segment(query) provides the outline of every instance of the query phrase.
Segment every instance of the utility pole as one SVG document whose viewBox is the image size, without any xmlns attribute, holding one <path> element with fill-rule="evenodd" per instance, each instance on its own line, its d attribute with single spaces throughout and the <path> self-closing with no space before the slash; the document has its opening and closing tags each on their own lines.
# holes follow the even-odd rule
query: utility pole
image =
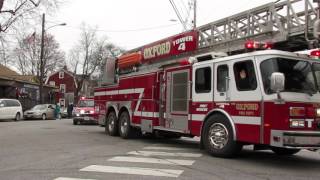
<svg viewBox="0 0 320 180">
<path fill-rule="evenodd" d="M 193 28 L 196 29 L 196 20 L 197 16 L 196 18 L 197 8 L 197 0 L 194 0 L 194 15 L 193 24 Z"/>
<path fill-rule="evenodd" d="M 43 87 L 44 65 L 43 59 L 44 53 L 44 43 L 45 27 L 45 15 L 43 12 L 42 21 L 42 28 L 41 41 L 40 58 L 40 80 L 39 78 L 40 84 L 39 92 L 40 96 L 40 104 L 44 103 L 43 102 Z"/>
</svg>

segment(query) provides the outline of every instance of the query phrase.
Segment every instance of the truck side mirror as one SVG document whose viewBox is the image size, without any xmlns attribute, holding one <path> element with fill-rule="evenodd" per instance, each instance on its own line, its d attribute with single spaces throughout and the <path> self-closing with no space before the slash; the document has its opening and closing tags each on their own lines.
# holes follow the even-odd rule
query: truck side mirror
<svg viewBox="0 0 320 180">
<path fill-rule="evenodd" d="M 284 90 L 285 81 L 285 77 L 283 73 L 275 72 L 273 73 L 272 73 L 271 77 L 271 81 L 270 86 L 271 90 L 277 93 L 277 98 L 279 102 L 283 101 L 280 99 L 282 99 L 280 95 L 280 92 Z"/>
</svg>

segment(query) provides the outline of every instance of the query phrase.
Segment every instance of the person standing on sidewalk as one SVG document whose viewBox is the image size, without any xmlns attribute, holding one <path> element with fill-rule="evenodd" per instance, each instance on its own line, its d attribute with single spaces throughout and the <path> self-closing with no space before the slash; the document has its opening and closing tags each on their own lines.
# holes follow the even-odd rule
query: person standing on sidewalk
<svg viewBox="0 0 320 180">
<path fill-rule="evenodd" d="M 61 118 L 61 112 L 60 105 L 58 102 L 56 105 L 55 111 L 55 115 L 56 119 L 60 120 Z"/>
</svg>

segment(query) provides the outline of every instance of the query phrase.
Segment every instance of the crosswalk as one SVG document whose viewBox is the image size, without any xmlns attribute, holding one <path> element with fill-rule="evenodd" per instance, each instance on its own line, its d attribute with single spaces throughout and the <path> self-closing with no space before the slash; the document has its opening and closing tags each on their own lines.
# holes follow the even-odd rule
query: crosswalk
<svg viewBox="0 0 320 180">
<path fill-rule="evenodd" d="M 145 147 L 140 151 L 130 151 L 125 154 L 127 155 L 119 156 L 115 156 L 110 158 L 106 160 L 106 165 L 90 165 L 79 170 L 80 172 L 97 173 L 107 173 L 129 175 L 145 176 L 162 177 L 172 177 L 176 178 L 180 176 L 184 171 L 184 167 L 191 166 L 195 163 L 196 159 L 201 157 L 203 155 L 200 153 L 188 152 L 187 149 L 165 146 L 154 145 Z M 97 180 L 95 179 L 83 179 L 68 177 L 59 177 L 53 180 Z"/>
</svg>

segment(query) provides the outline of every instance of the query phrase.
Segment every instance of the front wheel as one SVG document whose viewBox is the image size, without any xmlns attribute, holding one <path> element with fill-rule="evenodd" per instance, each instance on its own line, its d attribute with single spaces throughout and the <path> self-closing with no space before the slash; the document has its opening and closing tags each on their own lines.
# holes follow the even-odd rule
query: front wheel
<svg viewBox="0 0 320 180">
<path fill-rule="evenodd" d="M 21 120 L 21 116 L 20 113 L 17 113 L 15 117 L 15 121 L 20 121 Z"/>
<path fill-rule="evenodd" d="M 204 129 L 202 134 L 203 136 L 202 138 L 205 148 L 211 155 L 219 157 L 232 157 L 234 156 L 241 151 L 242 147 L 242 144 L 238 142 L 233 139 L 234 137 L 233 131 L 231 125 L 228 121 L 228 120 L 225 116 L 218 114 L 214 114 L 205 122 Z"/>
<path fill-rule="evenodd" d="M 108 115 L 106 120 L 105 127 L 105 132 L 107 135 L 114 136 L 118 135 L 118 128 L 117 119 L 116 115 L 114 111 L 111 111 Z"/>
<path fill-rule="evenodd" d="M 299 149 L 292 149 L 277 147 L 271 147 L 271 149 L 275 154 L 280 155 L 286 156 L 287 154 L 287 156 L 296 154 L 297 153 L 301 150 Z"/>
</svg>

